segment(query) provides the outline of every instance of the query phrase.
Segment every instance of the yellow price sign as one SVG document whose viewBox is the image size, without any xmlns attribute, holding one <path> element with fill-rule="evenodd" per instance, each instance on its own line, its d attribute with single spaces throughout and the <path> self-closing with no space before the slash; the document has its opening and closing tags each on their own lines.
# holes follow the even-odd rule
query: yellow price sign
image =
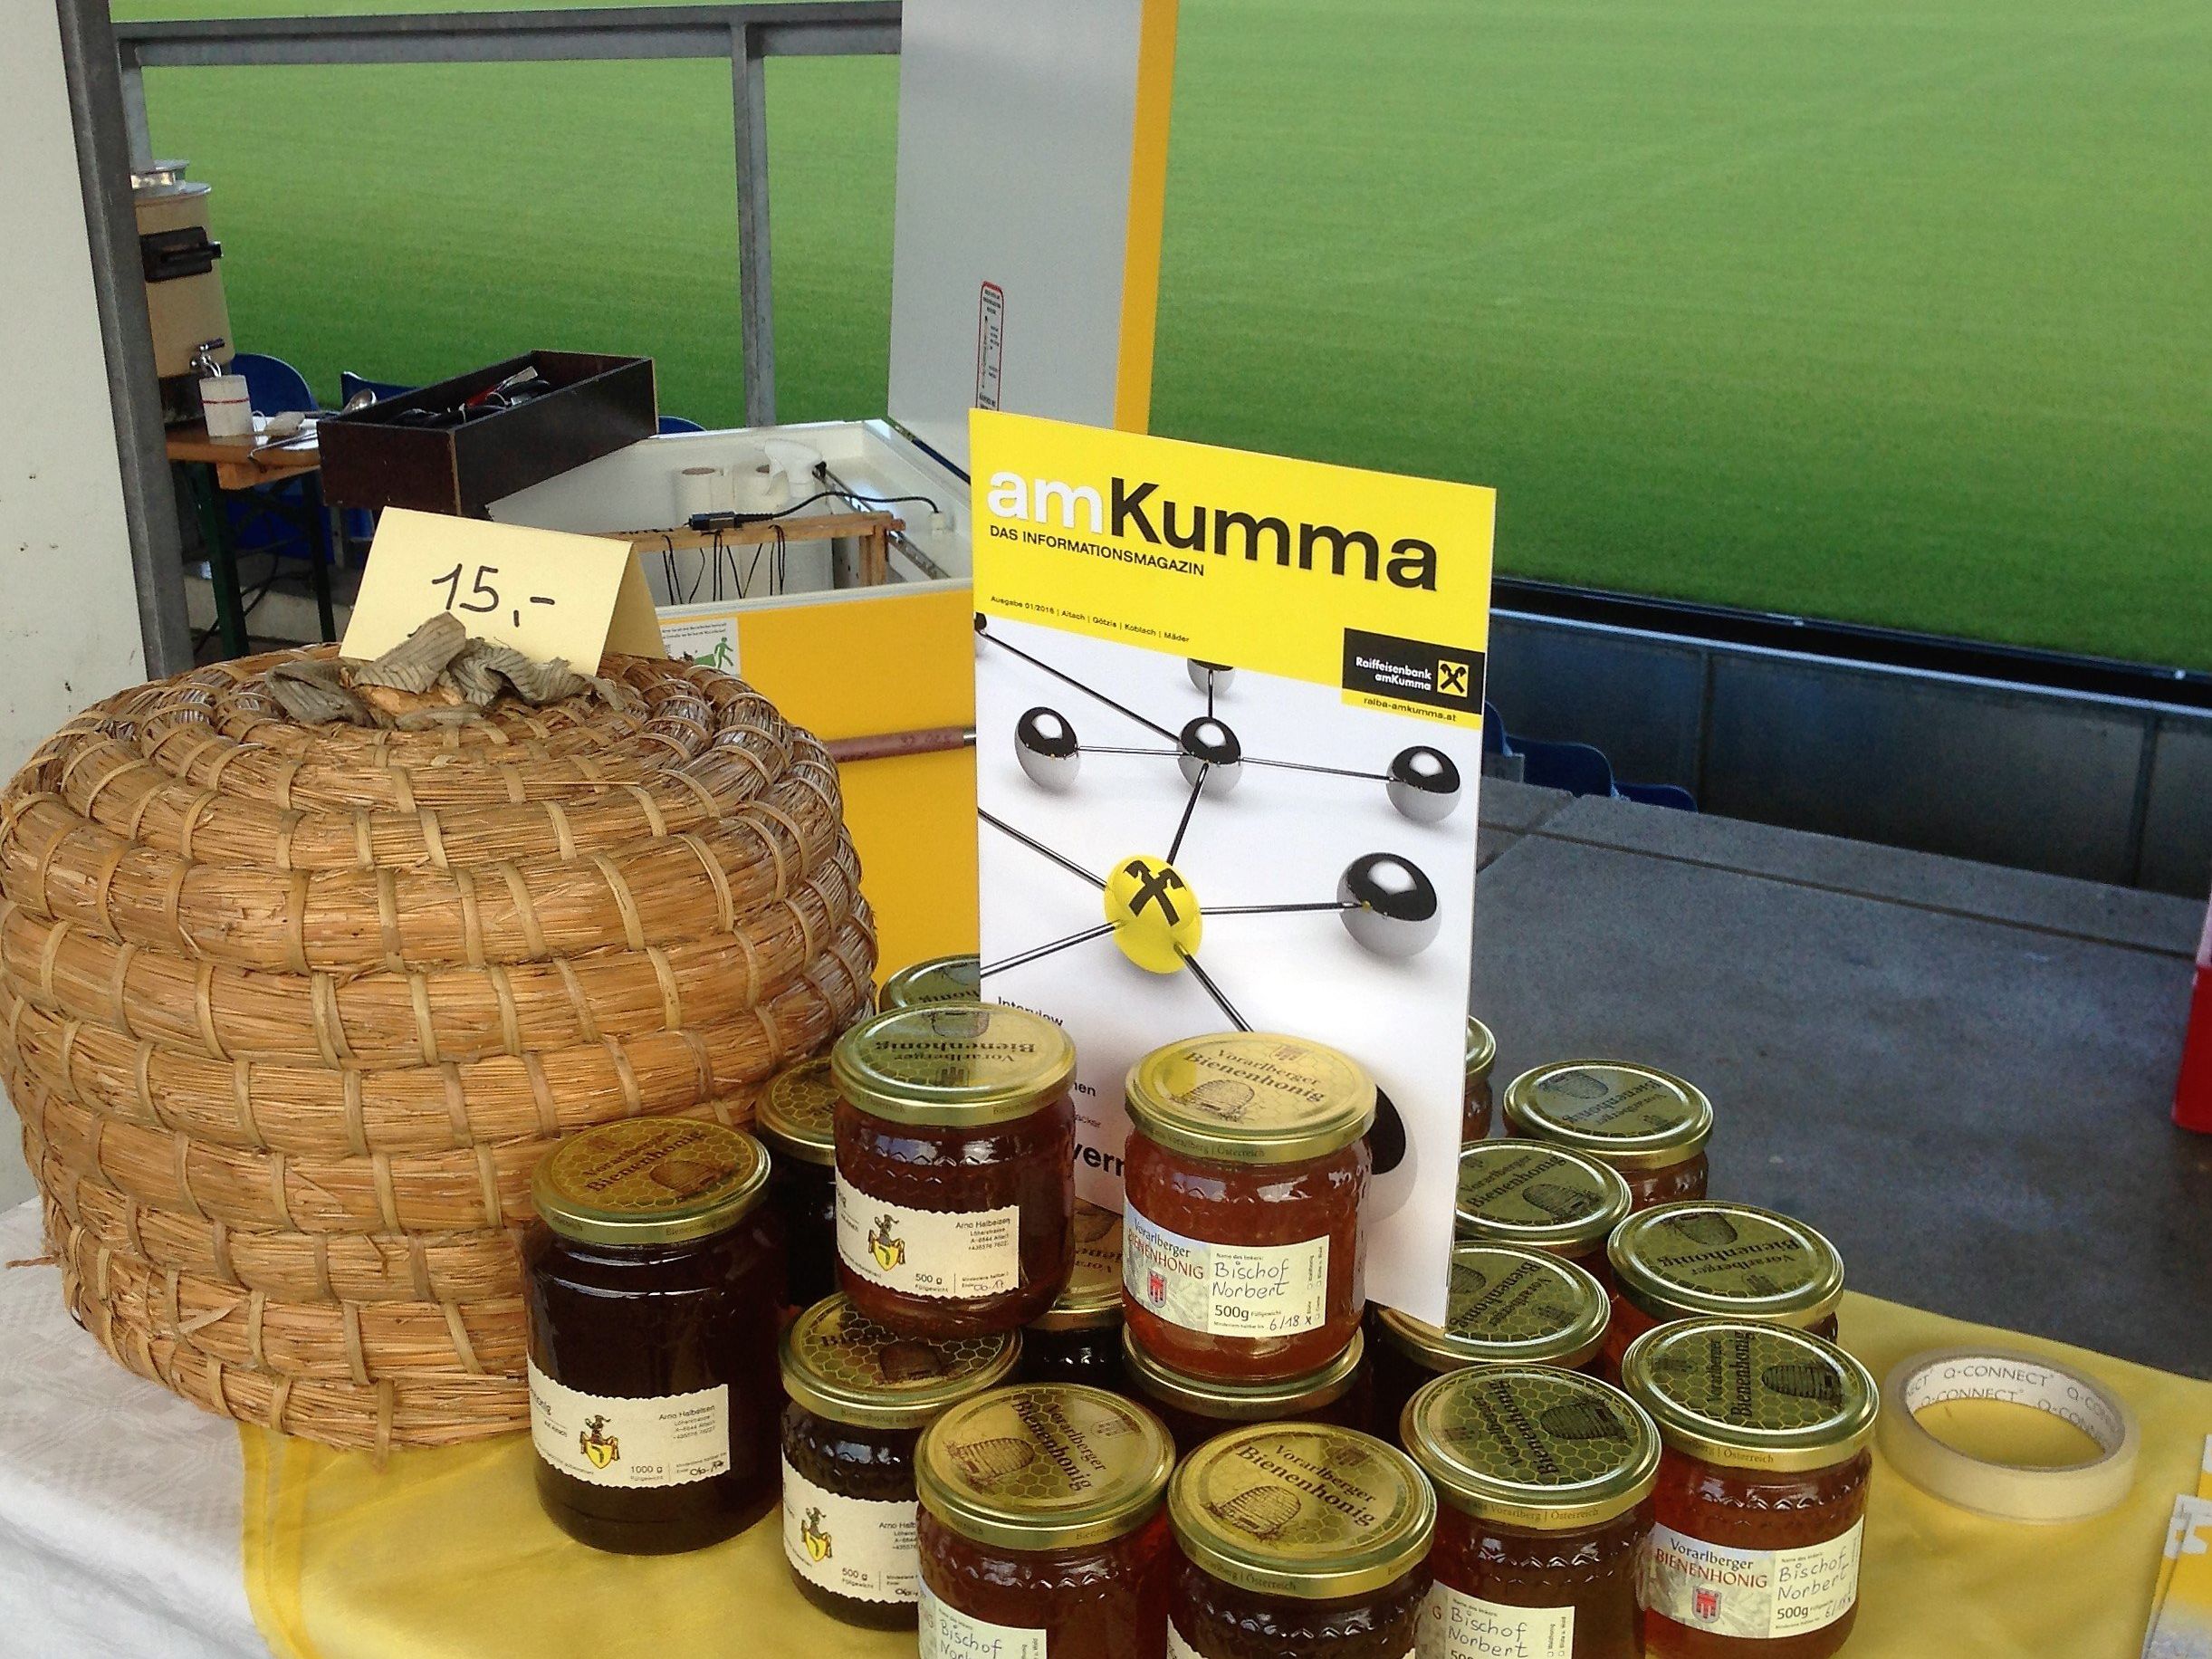
<svg viewBox="0 0 2212 1659">
<path fill-rule="evenodd" d="M 354 658 L 373 658 L 404 640 L 428 618 L 443 612 L 460 619 L 471 636 L 512 647 L 536 660 L 563 659 L 579 671 L 594 672 L 604 650 L 657 657 L 664 655 L 649 594 L 627 540 L 554 532 L 390 507 L 382 513 L 340 655 Z"/>
</svg>

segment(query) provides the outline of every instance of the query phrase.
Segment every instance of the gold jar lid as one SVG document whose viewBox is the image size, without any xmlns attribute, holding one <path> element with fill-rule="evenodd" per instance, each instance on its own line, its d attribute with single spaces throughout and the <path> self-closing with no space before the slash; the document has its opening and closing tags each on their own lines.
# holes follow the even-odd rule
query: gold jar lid
<svg viewBox="0 0 2212 1659">
<path fill-rule="evenodd" d="M 1611 1314 L 1606 1291 L 1588 1271 L 1561 1257 L 1518 1248 L 1479 1242 L 1460 1242 L 1452 1250 L 1446 1322 L 1441 1328 L 1421 1321 L 1397 1309 L 1376 1306 L 1375 1325 L 1385 1341 L 1425 1369 L 1444 1371 L 1470 1365 L 1546 1365 L 1572 1367 L 1586 1362 L 1602 1346 Z"/>
<path fill-rule="evenodd" d="M 1558 1144 L 1626 1170 L 1655 1170 L 1686 1161 L 1703 1149 L 1714 1127 L 1711 1103 L 1695 1085 L 1655 1068 L 1621 1061 L 1575 1060 L 1537 1067 L 1512 1079 L 1504 1097 L 1503 1115 L 1510 1133 Z"/>
<path fill-rule="evenodd" d="M 945 955 L 916 962 L 887 976 L 878 998 L 878 1006 L 885 1011 L 932 1003 L 981 1001 L 980 959 L 974 953 Z"/>
<path fill-rule="evenodd" d="M 864 1317 L 840 1291 L 804 1309 L 785 1330 L 780 1345 L 780 1361 L 786 1392 L 794 1402 L 820 1416 L 858 1425 L 896 1429 L 921 1426 L 948 1406 L 1001 1384 L 1014 1367 L 1020 1354 L 1020 1337 L 1013 1332 L 946 1340 L 924 1340 L 895 1333 Z"/>
<path fill-rule="evenodd" d="M 1460 1151 L 1454 1226 L 1460 1238 L 1579 1256 L 1595 1251 L 1630 1212 L 1633 1200 L 1624 1179 L 1607 1165 L 1542 1141 L 1501 1137 L 1470 1143 Z"/>
<path fill-rule="evenodd" d="M 915 1452 L 916 1485 L 920 1501 L 949 1530 L 977 1542 L 1020 1550 L 1046 1550 L 1103 1542 L 1133 1530 L 1157 1512 L 1175 1456 L 1165 1427 L 1149 1412 L 1103 1389 L 1073 1384 L 1027 1384 L 996 1389 L 949 1407 L 925 1429 Z"/>
<path fill-rule="evenodd" d="M 1581 1374 L 1546 1366 L 1464 1367 L 1420 1388 L 1404 1409 L 1401 1428 L 1406 1449 L 1450 1504 L 1479 1520 L 1537 1530 L 1568 1530 L 1598 1526 L 1634 1508 L 1652 1491 L 1661 1455 L 1661 1438 L 1650 1416 L 1623 1391 Z"/>
<path fill-rule="evenodd" d="M 1247 1423 L 1274 1422 L 1321 1409 L 1343 1398 L 1355 1386 L 1365 1357 L 1365 1334 L 1356 1329 L 1344 1350 L 1323 1366 L 1308 1373 L 1270 1382 L 1228 1381 L 1194 1377 L 1163 1363 L 1138 1345 L 1133 1333 L 1125 1329 L 1122 1338 L 1124 1369 L 1133 1388 L 1154 1401 L 1207 1419 Z"/>
<path fill-rule="evenodd" d="M 838 1096 L 828 1057 L 825 1054 L 786 1068 L 771 1078 L 756 1108 L 756 1130 L 775 1152 L 808 1164 L 828 1165 L 834 1164 L 834 1110 Z"/>
<path fill-rule="evenodd" d="M 1016 1120 L 1065 1092 L 1075 1069 L 1075 1048 L 1064 1031 L 1049 1019 L 1014 1006 L 981 1003 L 934 1003 L 883 1012 L 848 1029 L 835 1045 L 831 1060 L 835 1082 L 843 1098 L 874 1117 L 907 1125 L 973 1127 Z"/>
<path fill-rule="evenodd" d="M 1122 1317 L 1122 1281 L 1123 1216 L 1083 1200 L 1077 1201 L 1072 1217 L 1073 1265 L 1068 1284 L 1046 1312 L 1031 1322 L 1031 1328 L 1049 1332 L 1101 1328 L 1119 1323 Z"/>
<path fill-rule="evenodd" d="M 1623 1297 L 1655 1322 L 1712 1315 L 1810 1328 L 1836 1312 L 1843 1290 L 1844 1269 L 1840 1255 L 1827 1239 L 1809 1226 L 1776 1213 L 1738 1203 L 1698 1200 L 1660 1204 L 1629 1218 L 1608 1241 L 1608 1254 Z"/>
<path fill-rule="evenodd" d="M 1273 1423 L 1232 1429 L 1206 1442 L 1183 1461 L 1169 1489 L 1169 1521 L 1186 1557 L 1207 1574 L 1259 1595 L 1323 1599 L 1371 1593 L 1393 1584 L 1425 1560 L 1435 1522 L 1437 1501 L 1426 1480 L 1405 1454 L 1372 1435 L 1326 1424 Z"/>
<path fill-rule="evenodd" d="M 1652 1417 L 1667 1447 L 1707 1462 L 1767 1472 L 1800 1472 L 1832 1466 L 1857 1455 L 1873 1432 L 1879 1410 L 1878 1385 L 1864 1365 L 1833 1343 L 1790 1328 L 1719 1319 L 1701 1319 L 1655 1327 L 1631 1344 L 1621 1361 L 1623 1386 Z"/>
<path fill-rule="evenodd" d="M 1489 1027 L 1479 1019 L 1470 1016 L 1466 1022 L 1465 1071 L 1470 1079 L 1485 1077 L 1491 1070 L 1496 1056 L 1496 1040 Z"/>
<path fill-rule="evenodd" d="M 604 1124 L 570 1136 L 540 1159 L 531 1175 L 532 1202 L 539 1215 L 554 1232 L 578 1242 L 606 1245 L 660 1245 L 705 1238 L 733 1224 L 758 1203 L 770 1172 L 769 1154 L 752 1136 L 708 1120 L 645 1117 Z"/>
<path fill-rule="evenodd" d="M 1189 1039 L 1155 1050 L 1133 1066 L 1126 1081 L 1126 1105 L 1135 1128 L 1162 1147 L 1187 1156 L 1222 1163 L 1281 1164 L 1325 1156 L 1364 1136 L 1374 1119 L 1376 1086 L 1361 1066 L 1336 1050 L 1307 1040 L 1270 1033 L 1226 1033 Z"/>
</svg>

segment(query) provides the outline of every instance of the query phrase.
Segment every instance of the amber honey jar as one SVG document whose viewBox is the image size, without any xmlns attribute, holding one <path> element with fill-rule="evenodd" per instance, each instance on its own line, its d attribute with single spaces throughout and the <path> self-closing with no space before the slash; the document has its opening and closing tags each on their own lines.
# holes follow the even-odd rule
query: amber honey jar
<svg viewBox="0 0 2212 1659">
<path fill-rule="evenodd" d="M 523 1237 L 529 1388 L 538 1496 L 564 1531 L 592 1547 L 624 1553 L 662 1553 L 699 1548 L 736 1533 L 775 1505 L 780 1391 L 774 1350 L 785 1273 L 779 1217 L 765 1199 L 770 1156 L 752 1136 L 708 1121 L 639 1117 L 589 1128 L 558 1146 L 536 1165 L 531 1191 L 538 1215 Z"/>
<path fill-rule="evenodd" d="M 1589 1273 L 1565 1259 L 1508 1246 L 1460 1242 L 1452 1251 L 1445 1325 L 1438 1327 L 1381 1306 L 1370 1308 L 1375 1432 L 1394 1438 L 1404 1405 L 1415 1392 L 1437 1376 L 1466 1367 L 1546 1365 L 1577 1370 L 1595 1365 L 1601 1355 L 1610 1314 L 1606 1291 Z"/>
<path fill-rule="evenodd" d="M 1024 1330 L 1021 1372 L 1024 1380 L 1081 1383 L 1113 1389 L 1120 1380 L 1123 1321 L 1121 1297 L 1123 1223 L 1120 1215 L 1078 1198 L 1070 1222 L 1075 1257 L 1068 1283 L 1049 1309 Z"/>
<path fill-rule="evenodd" d="M 1334 1048 L 1266 1032 L 1192 1038 L 1153 1051 L 1130 1069 L 1125 1093 L 1132 1130 L 1125 1148 L 1124 1313 L 1136 1343 L 1161 1362 L 1190 1376 L 1258 1383 L 1310 1373 L 1343 1352 L 1360 1322 L 1364 1296 L 1360 1209 L 1373 1165 L 1365 1136 L 1375 1114 L 1375 1086 L 1362 1068 Z"/>
<path fill-rule="evenodd" d="M 786 1307 L 806 1309 L 837 1290 L 836 1188 L 834 1175 L 834 1110 L 837 1096 L 827 1055 L 789 1066 L 771 1079 L 756 1107 L 755 1132 L 771 1151 L 770 1193 L 783 1225 L 787 1262 Z"/>
<path fill-rule="evenodd" d="M 1707 1145 L 1714 1125 L 1711 1103 L 1695 1085 L 1655 1068 L 1618 1061 L 1575 1060 L 1537 1067 L 1515 1078 L 1507 1089 L 1502 1108 L 1508 1133 L 1559 1146 L 1603 1162 L 1622 1175 L 1630 1189 L 1633 1209 L 1707 1194 Z"/>
<path fill-rule="evenodd" d="M 1643 1616 L 1638 1597 L 1641 1554 L 1653 1521 L 1651 1497 L 1661 1458 L 1660 1438 L 1648 1415 L 1621 1391 L 1580 1374 L 1547 1367 L 1469 1367 L 1431 1381 L 1408 1404 L 1402 1421 L 1403 1443 L 1438 1490 L 1441 1510 L 1430 1563 L 1435 1580 L 1423 1615 L 1422 1659 L 1488 1659 L 1499 1654 L 1544 1655 L 1548 1659 L 1639 1659 L 1644 1652 Z"/>
<path fill-rule="evenodd" d="M 1160 1659 L 1165 1642 L 1167 1578 L 1173 1549 L 1163 1506 L 1174 1452 L 1164 1427 L 1143 1407 L 1101 1390 L 1076 1385 L 1020 1384 L 983 1394 L 944 1411 L 924 1433 L 916 1453 L 922 1584 L 920 1659 Z"/>
<path fill-rule="evenodd" d="M 1427 1563 L 1437 1502 L 1428 1482 L 1402 1452 L 1366 1434 L 1326 1424 L 1278 1424 L 1244 1426 L 1211 1440 L 1183 1459 L 1169 1488 L 1169 1517 L 1182 1557 L 1171 1590 L 1169 1652 L 1179 1659 L 1273 1659 L 1290 1654 L 1325 1659 L 1403 1659 L 1412 1652 L 1430 1577 Z"/>
<path fill-rule="evenodd" d="M 1607 1165 L 1546 1143 L 1509 1138 L 1479 1141 L 1460 1150 L 1455 1208 L 1455 1232 L 1463 1241 L 1508 1245 L 1557 1256 L 1580 1265 L 1611 1293 L 1611 1272 L 1606 1257 L 1606 1240 L 1631 1212 L 1632 1201 L 1625 1181 Z"/>
<path fill-rule="evenodd" d="M 1623 1364 L 1624 1386 L 1656 1422 L 1664 1449 L 1654 1494 L 1656 1522 L 1649 1545 L 1644 1590 L 1649 1652 L 1664 1659 L 1825 1659 L 1843 1646 L 1854 1624 L 1871 1457 L 1867 1448 L 1880 1409 L 1876 1383 L 1861 1363 L 1831 1342 L 1789 1328 L 1719 1319 L 1699 1319 L 1658 1327 L 1631 1344 Z"/>
<path fill-rule="evenodd" d="M 1784 1215 L 1750 1205 L 1710 1200 L 1669 1203 L 1638 1213 L 1615 1231 L 1607 1248 L 1619 1295 L 1605 1348 L 1615 1376 L 1628 1344 L 1655 1325 L 1696 1317 L 1718 1317 L 1795 1327 L 1832 1341 L 1838 1336 L 1837 1312 L 1844 1285 L 1844 1266 L 1835 1248 L 1816 1230 Z"/>
<path fill-rule="evenodd" d="M 795 1584 L 807 1599 L 846 1622 L 876 1627 L 914 1626 L 920 1595 L 914 1451 L 922 1429 L 946 1408 L 1005 1381 L 1017 1362 L 1020 1339 L 1010 1332 L 937 1342 L 897 1335 L 865 1318 L 840 1292 L 805 1309 L 786 1330 L 780 1351 L 783 1383 L 789 1399 L 782 1424 L 782 1514 L 785 1553 Z"/>
<path fill-rule="evenodd" d="M 1484 1022 L 1471 1016 L 1466 1021 L 1465 1078 L 1463 1099 L 1462 1144 L 1488 1136 L 1493 1122 L 1494 1102 L 1491 1076 L 1496 1055 L 1495 1037 Z"/>
<path fill-rule="evenodd" d="M 1373 1418 L 1373 1398 L 1365 1336 L 1357 1330 L 1345 1350 L 1316 1371 L 1289 1378 L 1259 1382 L 1197 1378 L 1180 1373 L 1148 1354 L 1125 1333 L 1122 1360 L 1126 1393 L 1150 1407 L 1167 1426 L 1180 1455 L 1187 1455 L 1216 1434 L 1257 1423 L 1323 1422 L 1350 1428 L 1367 1429 Z"/>
<path fill-rule="evenodd" d="M 1073 1045 L 1059 1026 L 1039 1015 L 1009 1006 L 946 1002 L 884 1012 L 847 1030 L 834 1048 L 838 1261 L 840 1287 L 869 1318 L 911 1335 L 946 1338 L 1015 1329 L 1043 1315 L 1064 1288 L 1072 1266 Z"/>
<path fill-rule="evenodd" d="M 887 976 L 878 997 L 878 1008 L 885 1011 L 937 1002 L 974 1002 L 982 1000 L 980 958 L 972 954 L 937 956 L 911 964 Z"/>
</svg>

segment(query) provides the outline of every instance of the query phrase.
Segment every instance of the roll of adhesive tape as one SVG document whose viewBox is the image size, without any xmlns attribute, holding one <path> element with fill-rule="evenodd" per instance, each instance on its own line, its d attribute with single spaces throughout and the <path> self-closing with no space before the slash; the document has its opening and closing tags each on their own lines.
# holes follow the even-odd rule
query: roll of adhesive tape
<svg viewBox="0 0 2212 1659">
<path fill-rule="evenodd" d="M 2103 1386 L 2046 1357 L 1984 1347 L 1926 1351 L 1899 1363 L 1884 1383 L 1879 1432 L 1881 1448 L 1894 1469 L 1915 1485 L 1954 1505 L 1998 1519 L 2047 1522 L 2083 1519 L 2114 1508 L 2130 1491 L 2140 1446 L 2140 1427 L 2127 1403 Z M 2014 1464 L 1974 1457 L 1939 1439 L 1918 1420 L 1920 1410 L 1959 1398 L 2010 1402 L 2046 1413 L 2076 1426 L 2100 1448 L 2096 1457 L 2071 1465 Z"/>
<path fill-rule="evenodd" d="M 707 465 L 695 465 L 682 469 L 675 477 L 676 514 L 679 522 L 687 522 L 693 516 L 715 510 L 717 487 L 721 480 L 720 468 Z"/>
</svg>

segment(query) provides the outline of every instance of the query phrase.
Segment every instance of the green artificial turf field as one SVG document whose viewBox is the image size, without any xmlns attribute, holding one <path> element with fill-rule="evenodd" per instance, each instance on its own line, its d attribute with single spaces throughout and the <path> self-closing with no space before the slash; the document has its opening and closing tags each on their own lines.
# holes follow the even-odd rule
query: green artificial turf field
<svg viewBox="0 0 2212 1659">
<path fill-rule="evenodd" d="M 1849 0 L 1183 0 L 1154 418 L 1160 432 L 1498 485 L 1500 569 L 1512 573 L 2212 668 L 2212 10 L 2198 0 L 1934 0 L 1916 7 Z M 739 409 L 727 71 L 715 63 L 155 72 L 147 78 L 156 145 L 219 187 L 215 216 L 240 342 L 289 358 L 330 389 L 341 365 L 382 379 L 427 378 L 539 344 L 651 353 L 667 410 L 721 424 Z M 896 87 L 892 62 L 784 62 L 769 67 L 780 413 L 790 419 L 879 413 L 884 398 Z M 202 0 L 197 14 L 296 13 L 302 0 Z M 143 0 L 129 14 L 176 14 L 177 0 Z"/>
</svg>

